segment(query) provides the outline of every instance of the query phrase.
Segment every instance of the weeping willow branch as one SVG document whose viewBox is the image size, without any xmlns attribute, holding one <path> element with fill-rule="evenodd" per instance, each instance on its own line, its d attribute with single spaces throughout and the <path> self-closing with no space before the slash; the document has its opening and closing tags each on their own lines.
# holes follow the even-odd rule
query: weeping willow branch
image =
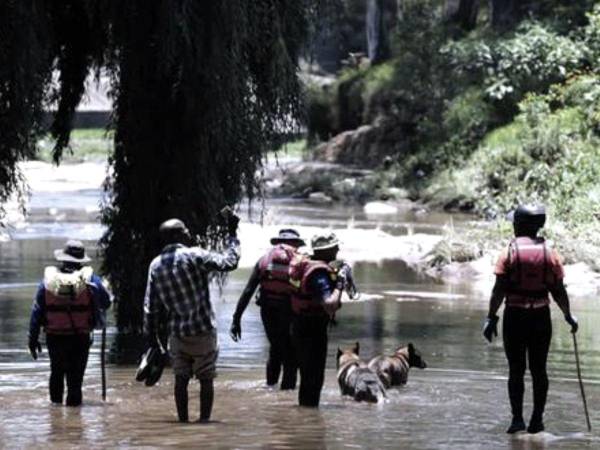
<svg viewBox="0 0 600 450">
<path fill-rule="evenodd" d="M 215 220 L 217 213 L 224 205 L 237 203 L 245 196 L 252 198 L 260 194 L 260 183 L 256 176 L 265 151 L 275 147 L 282 132 L 296 127 L 302 110 L 300 85 L 296 75 L 298 55 L 304 42 L 309 16 L 317 3 L 295 0 L 250 2 L 245 0 L 160 2 L 149 5 L 146 0 L 123 2 L 113 20 L 113 47 L 117 60 L 113 72 L 116 93 L 115 126 L 115 152 L 111 162 L 115 174 L 107 186 L 107 200 L 103 210 L 103 221 L 109 229 L 101 241 L 105 252 L 104 266 L 118 295 L 118 325 L 121 331 L 139 332 L 142 317 L 141 305 L 148 263 L 160 250 L 157 233 L 159 223 L 170 217 L 179 217 L 196 233 L 215 243 L 223 232 Z"/>
<path fill-rule="evenodd" d="M 53 157 L 57 164 L 68 146 L 75 110 L 84 93 L 87 75 L 104 69 L 111 76 L 114 111 L 115 147 L 110 159 L 111 177 L 106 181 L 101 221 L 108 227 L 100 242 L 104 252 L 103 271 L 109 276 L 117 299 L 117 324 L 120 332 L 140 332 L 146 267 L 160 250 L 156 230 L 161 221 L 174 216 L 183 219 L 194 233 L 216 246 L 224 231 L 214 217 L 222 207 L 261 195 L 260 172 L 264 152 L 277 147 L 282 134 L 292 132 L 302 119 L 301 87 L 296 74 L 298 57 L 304 45 L 309 22 L 329 0 L 225 0 L 216 2 L 151 0 L 3 0 L 0 5 L 0 204 L 21 187 L 17 162 L 34 154 L 36 141 L 43 132 L 41 121 L 43 110 L 52 103 L 56 108 L 50 131 L 56 141 Z"/>
</svg>

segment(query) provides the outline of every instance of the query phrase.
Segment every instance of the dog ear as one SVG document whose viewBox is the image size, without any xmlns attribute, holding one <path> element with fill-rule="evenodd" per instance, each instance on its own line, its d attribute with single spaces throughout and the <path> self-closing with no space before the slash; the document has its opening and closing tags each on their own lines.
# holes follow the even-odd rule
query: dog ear
<svg viewBox="0 0 600 450">
<path fill-rule="evenodd" d="M 353 352 L 357 355 L 359 355 L 360 347 L 360 346 L 359 342 L 356 342 L 354 348 L 353 347 Z"/>
<path fill-rule="evenodd" d="M 342 350 L 338 347 L 337 352 L 337 358 L 338 360 L 343 353 Z"/>
<path fill-rule="evenodd" d="M 414 353 L 414 345 L 410 342 L 409 341 L 408 346 L 409 353 Z"/>
</svg>

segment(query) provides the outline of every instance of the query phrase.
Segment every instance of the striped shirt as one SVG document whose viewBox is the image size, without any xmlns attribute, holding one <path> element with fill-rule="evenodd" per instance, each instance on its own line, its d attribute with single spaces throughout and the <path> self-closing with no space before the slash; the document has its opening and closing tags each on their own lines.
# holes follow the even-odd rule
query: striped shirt
<svg viewBox="0 0 600 450">
<path fill-rule="evenodd" d="M 213 271 L 232 271 L 237 267 L 240 256 L 239 240 L 231 237 L 227 249 L 221 253 L 208 251 L 199 247 L 187 247 L 181 244 L 174 244 L 166 246 L 160 255 L 153 260 L 149 266 L 147 286 L 144 301 L 144 333 L 148 336 L 155 336 L 163 325 L 167 325 L 169 334 L 181 337 L 186 336 L 194 336 L 206 333 L 216 328 L 215 315 L 210 300 L 208 274 Z"/>
</svg>

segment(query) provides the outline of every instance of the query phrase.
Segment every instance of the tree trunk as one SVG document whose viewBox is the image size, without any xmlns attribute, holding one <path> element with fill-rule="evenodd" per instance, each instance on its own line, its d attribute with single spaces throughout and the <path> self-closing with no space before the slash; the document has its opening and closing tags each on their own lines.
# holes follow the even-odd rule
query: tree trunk
<svg viewBox="0 0 600 450">
<path fill-rule="evenodd" d="M 390 55 L 390 50 L 388 32 L 384 19 L 384 0 L 367 0 L 366 24 L 367 44 L 368 56 L 373 65 L 380 63 L 388 59 Z"/>
<path fill-rule="evenodd" d="M 447 21 L 457 24 L 461 28 L 468 31 L 473 29 L 476 27 L 479 10 L 479 0 L 447 0 L 445 7 L 445 16 Z"/>
</svg>

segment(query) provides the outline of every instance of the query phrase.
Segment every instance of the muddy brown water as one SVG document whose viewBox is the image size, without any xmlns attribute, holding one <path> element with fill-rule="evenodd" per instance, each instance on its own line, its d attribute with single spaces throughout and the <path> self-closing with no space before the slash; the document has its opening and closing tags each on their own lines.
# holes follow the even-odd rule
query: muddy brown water
<svg viewBox="0 0 600 450">
<path fill-rule="evenodd" d="M 320 409 L 314 410 L 296 407 L 296 393 L 267 389 L 264 385 L 264 367 L 267 345 L 256 305 L 251 305 L 244 315 L 242 343 L 232 343 L 227 333 L 236 300 L 249 274 L 248 266 L 233 273 L 221 296 L 213 291 L 219 326 L 220 354 L 213 420 L 211 424 L 178 424 L 172 397 L 172 376 L 168 368 L 157 386 L 149 388 L 134 381 L 135 367 L 108 365 L 108 401 L 101 402 L 98 335 L 91 352 L 84 388 L 84 405 L 80 408 L 51 407 L 47 395 L 48 361 L 46 352 L 34 363 L 26 352 L 26 335 L 32 298 L 44 266 L 51 263 L 52 250 L 61 246 L 67 236 L 79 237 L 92 247 L 102 228 L 95 222 L 98 191 L 34 194 L 32 215 L 28 225 L 13 232 L 13 240 L 0 245 L 0 448 L 178 448 L 336 449 L 341 448 L 466 449 L 495 448 L 520 449 L 559 448 L 563 449 L 600 448 L 600 326 L 600 302 L 595 298 L 574 298 L 572 308 L 580 320 L 579 344 L 594 433 L 587 433 L 576 376 L 571 337 L 556 307 L 552 307 L 554 333 L 548 365 L 551 380 L 545 433 L 510 437 L 503 433 L 510 417 L 506 389 L 506 363 L 500 341 L 488 346 L 481 337 L 481 324 L 487 308 L 486 298 L 466 284 L 447 286 L 419 277 L 399 261 L 356 262 L 355 275 L 360 291 L 383 298 L 344 305 L 338 316 L 339 325 L 331 330 L 327 371 Z M 390 352 L 398 345 L 413 341 L 430 367 L 425 370 L 412 369 L 407 386 L 389 390 L 386 402 L 377 405 L 361 404 L 340 396 L 335 376 L 334 354 L 338 345 L 345 346 L 359 340 L 363 357 Z M 383 219 L 368 218 L 355 209 L 306 206 L 296 202 L 279 202 L 267 205 L 278 209 L 279 223 L 323 227 L 347 227 L 348 217 L 353 216 L 353 226 L 362 229 L 383 229 L 393 234 L 405 234 L 408 229 L 437 234 L 449 216 L 405 213 Z M 388 291 L 412 291 L 451 294 L 451 297 L 399 298 Z M 198 387 L 192 384 L 190 404 L 191 418 L 198 415 Z M 531 409 L 531 388 L 527 383 L 526 412 Z M 108 339 L 113 340 L 115 331 L 111 326 Z"/>
</svg>

